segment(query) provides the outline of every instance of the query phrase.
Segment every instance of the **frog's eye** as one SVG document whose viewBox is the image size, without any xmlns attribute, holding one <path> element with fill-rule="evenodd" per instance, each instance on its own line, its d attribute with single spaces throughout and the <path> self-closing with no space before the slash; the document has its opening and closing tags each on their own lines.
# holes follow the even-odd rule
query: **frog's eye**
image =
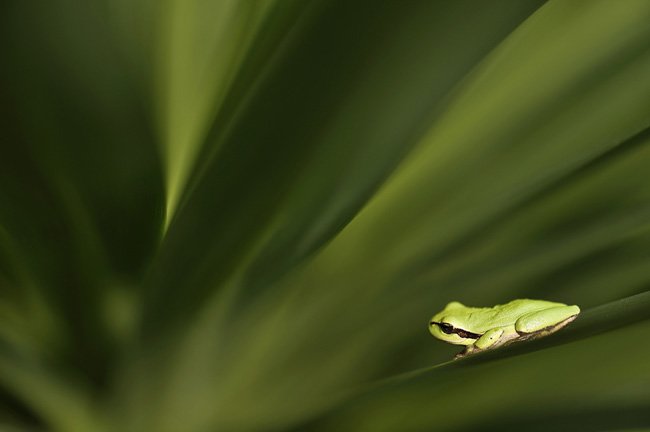
<svg viewBox="0 0 650 432">
<path fill-rule="evenodd" d="M 448 334 L 452 334 L 454 331 L 454 329 L 452 325 L 445 323 L 438 323 L 438 325 L 443 333 Z"/>
</svg>

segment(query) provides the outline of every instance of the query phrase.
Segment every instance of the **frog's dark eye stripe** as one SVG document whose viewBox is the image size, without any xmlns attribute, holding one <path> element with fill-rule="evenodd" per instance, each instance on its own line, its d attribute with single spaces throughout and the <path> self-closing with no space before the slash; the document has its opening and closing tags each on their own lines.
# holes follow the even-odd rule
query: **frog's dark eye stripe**
<svg viewBox="0 0 650 432">
<path fill-rule="evenodd" d="M 442 323 L 431 321 L 430 324 L 432 325 L 434 324 L 438 326 L 443 333 L 448 334 L 456 334 L 462 338 L 477 339 L 482 335 L 477 334 L 460 329 L 455 329 L 451 324 L 440 322 Z"/>
<path fill-rule="evenodd" d="M 481 335 L 473 333 L 458 329 L 455 329 L 454 332 L 455 333 L 461 337 L 464 338 L 478 339 Z"/>
</svg>

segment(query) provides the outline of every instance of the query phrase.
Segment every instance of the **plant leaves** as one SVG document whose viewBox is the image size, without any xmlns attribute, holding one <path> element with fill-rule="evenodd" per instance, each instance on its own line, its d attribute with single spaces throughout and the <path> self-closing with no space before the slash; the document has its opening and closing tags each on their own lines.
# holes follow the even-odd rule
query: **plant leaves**
<svg viewBox="0 0 650 432">
<path fill-rule="evenodd" d="M 484 14 L 470 2 L 458 2 L 455 6 L 424 3 L 409 9 L 387 4 L 369 11 L 364 3 L 352 5 L 333 2 L 295 24 L 275 67 L 221 139 L 222 125 L 216 122 L 208 143 L 224 141 L 214 159 L 205 167 L 167 235 L 152 277 L 144 322 L 157 335 L 167 325 L 196 309 L 219 285 L 250 260 L 251 290 L 256 290 L 283 273 L 334 235 L 353 215 L 406 152 L 433 109 L 439 109 L 442 98 L 469 67 L 539 4 L 539 2 L 505 2 L 501 15 Z M 483 36 L 469 36 L 463 28 L 450 30 L 445 23 L 461 16 L 471 19 L 465 25 L 485 29 Z M 451 56 L 448 40 L 437 38 L 442 32 L 465 48 L 462 55 Z M 377 129 L 378 118 L 387 125 L 384 131 Z M 413 37 L 426 41 L 411 48 Z M 282 100 L 282 111 L 269 101 Z M 212 227 L 209 231 L 195 229 L 206 224 Z M 395 97 L 393 88 L 398 84 L 401 90 Z M 421 67 L 413 69 L 410 65 L 417 61 Z M 175 306 L 171 312 L 167 306 L 171 300 Z M 386 41 L 379 47 L 377 37 Z M 182 285 L 183 296 L 176 295 Z M 390 98 L 391 104 L 379 103 Z M 307 236 L 306 229 L 316 230 Z M 438 67 L 444 59 L 445 68 Z"/>
<path fill-rule="evenodd" d="M 650 406 L 647 344 L 650 241 L 650 190 L 647 179 L 650 151 L 650 6 L 646 0 L 572 2 L 519 0 L 398 3 L 333 0 L 234 1 L 58 0 L 43 4 L 7 0 L 0 5 L 0 96 L 0 424 L 65 431 L 350 430 L 473 430 L 639 428 L 649 425 L 645 407 Z M 457 348 L 433 340 L 425 328 L 429 317 L 451 300 L 484 307 L 515 298 L 540 298 L 580 305 L 584 313 L 569 327 L 552 336 L 447 364 Z"/>
<path fill-rule="evenodd" d="M 155 145 L 137 90 L 122 57 L 113 48 L 115 41 L 99 4 L 61 1 L 40 5 L 18 2 L 3 2 L 1 17 L 1 53 L 5 61 L 0 69 L 0 92 L 3 96 L 0 171 L 0 246 L 4 308 L 19 321 L 3 323 L 2 328 L 20 328 L 27 343 L 49 362 L 68 365 L 81 379 L 105 384 L 121 349 L 106 307 L 115 292 L 133 296 L 133 284 L 141 275 L 156 247 L 162 221 L 162 177 Z"/>
</svg>

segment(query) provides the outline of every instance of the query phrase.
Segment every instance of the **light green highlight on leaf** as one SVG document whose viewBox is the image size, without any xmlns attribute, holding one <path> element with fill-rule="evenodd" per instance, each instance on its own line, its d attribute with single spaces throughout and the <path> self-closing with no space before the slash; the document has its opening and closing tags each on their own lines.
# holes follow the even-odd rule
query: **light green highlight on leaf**
<svg viewBox="0 0 650 432">
<path fill-rule="evenodd" d="M 166 207 L 167 221 L 171 220 L 209 127 L 215 117 L 262 22 L 274 4 L 274 0 L 253 0 L 249 1 L 229 0 L 210 2 L 195 0 L 164 0 L 157 5 L 160 21 L 157 30 L 159 37 L 155 75 L 158 87 L 154 94 L 159 96 L 158 126 L 166 168 L 167 203 Z"/>
</svg>

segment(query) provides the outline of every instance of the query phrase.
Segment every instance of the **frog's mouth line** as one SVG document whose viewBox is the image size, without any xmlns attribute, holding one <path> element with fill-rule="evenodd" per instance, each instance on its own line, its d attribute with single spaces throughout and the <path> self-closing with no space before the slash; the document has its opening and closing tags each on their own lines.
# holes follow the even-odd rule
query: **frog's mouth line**
<svg viewBox="0 0 650 432">
<path fill-rule="evenodd" d="M 446 323 L 442 323 L 431 321 L 430 324 L 434 324 L 438 326 L 443 333 L 448 334 L 455 334 L 462 338 L 471 339 L 478 339 L 483 335 L 473 333 L 460 329 L 455 328 L 450 324 Z"/>
</svg>

